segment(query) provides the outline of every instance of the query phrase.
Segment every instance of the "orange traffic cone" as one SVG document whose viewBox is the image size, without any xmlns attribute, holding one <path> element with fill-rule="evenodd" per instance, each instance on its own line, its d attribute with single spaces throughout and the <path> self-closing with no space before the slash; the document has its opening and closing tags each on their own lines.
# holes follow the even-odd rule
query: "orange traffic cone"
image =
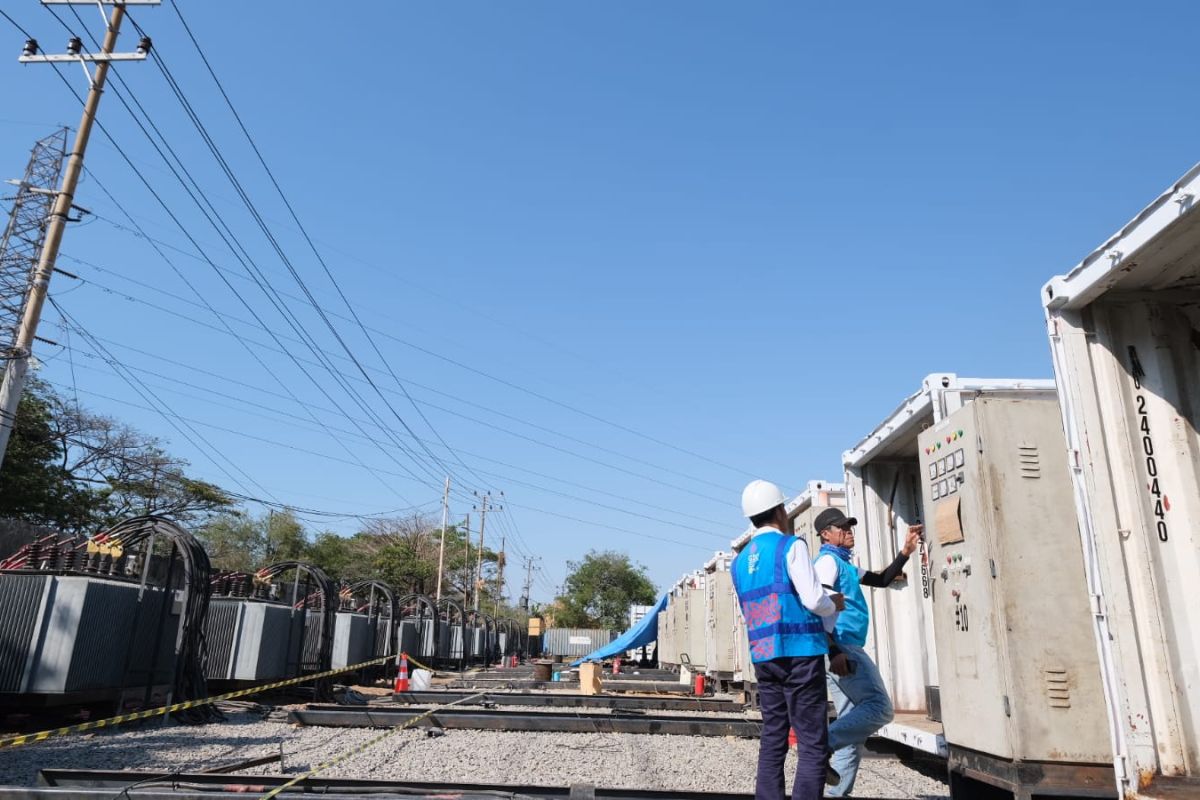
<svg viewBox="0 0 1200 800">
<path fill-rule="evenodd" d="M 395 682 L 394 693 L 404 693 L 410 691 L 407 655 L 402 653 L 400 658 L 397 676 Z"/>
<path fill-rule="evenodd" d="M 789 733 L 788 742 L 789 747 L 796 747 L 798 743 L 796 734 L 794 729 L 789 729 Z"/>
</svg>

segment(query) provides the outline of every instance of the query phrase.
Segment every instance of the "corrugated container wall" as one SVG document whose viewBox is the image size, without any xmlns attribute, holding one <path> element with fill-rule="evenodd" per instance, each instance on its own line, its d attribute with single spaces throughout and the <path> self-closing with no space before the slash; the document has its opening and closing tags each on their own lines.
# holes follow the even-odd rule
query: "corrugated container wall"
<svg viewBox="0 0 1200 800">
<path fill-rule="evenodd" d="M 1200 604 L 1195 599 L 1200 580 L 1200 216 L 1200 165 L 1073 270 L 1048 282 L 1044 293 L 1051 347 L 1059 387 L 1081 537 L 1095 616 L 1094 627 L 1112 730 L 1118 788 L 1125 797 L 1159 797 L 1158 790 L 1173 790 L 1180 796 L 1200 796 Z"/>
<path fill-rule="evenodd" d="M 882 571 L 896 558 L 910 525 L 924 519 L 917 437 L 921 430 L 939 421 L 978 395 L 991 392 L 1053 396 L 1053 381 L 960 378 L 951 372 L 926 376 L 920 390 L 909 397 L 869 435 L 843 455 L 848 515 L 858 519 L 855 553 L 859 566 L 871 571 Z M 871 616 L 868 649 L 877 664 L 896 711 L 928 713 L 927 688 L 939 685 L 932 603 L 919 551 L 906 567 L 908 582 L 897 582 L 888 588 L 865 591 Z"/>
<path fill-rule="evenodd" d="M 543 648 L 545 652 L 553 656 L 572 657 L 580 657 L 588 655 L 594 650 L 611 642 L 617 635 L 614 631 L 603 629 L 581 629 L 551 628 L 546 631 L 543 641 Z"/>
</svg>

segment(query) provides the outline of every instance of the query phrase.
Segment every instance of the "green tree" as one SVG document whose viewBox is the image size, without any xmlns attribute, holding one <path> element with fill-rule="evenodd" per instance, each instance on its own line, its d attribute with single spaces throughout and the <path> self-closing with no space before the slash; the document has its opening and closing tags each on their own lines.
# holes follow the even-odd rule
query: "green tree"
<svg viewBox="0 0 1200 800">
<path fill-rule="evenodd" d="M 370 562 L 363 558 L 363 547 L 359 536 L 351 537 L 343 537 L 328 530 L 317 535 L 306 550 L 304 560 L 322 569 L 332 577 L 352 583 L 373 577 L 373 571 Z"/>
<path fill-rule="evenodd" d="M 35 379 L 29 382 L 19 405 L 14 426 L 0 473 L 0 516 L 65 530 L 83 530 L 96 523 L 96 512 L 102 503 L 89 489 L 79 487 L 63 464 L 65 447 L 56 430 L 51 390 L 45 384 Z"/>
<path fill-rule="evenodd" d="M 262 555 L 263 565 L 290 560 L 302 561 L 306 560 L 309 544 L 306 532 L 297 518 L 289 511 L 276 512 L 272 510 L 262 519 L 264 546 Z"/>
<path fill-rule="evenodd" d="M 655 588 L 647 576 L 645 567 L 633 564 L 627 554 L 614 551 L 590 551 L 581 562 L 568 562 L 569 573 L 565 582 L 565 592 L 556 599 L 555 624 L 562 627 L 624 629 L 628 623 L 629 606 L 633 604 L 652 604 L 657 598 Z"/>
<path fill-rule="evenodd" d="M 260 562 L 263 549 L 261 526 L 258 521 L 242 515 L 232 514 L 225 514 L 211 520 L 197 533 L 200 539 L 204 542 L 214 568 L 221 570 L 249 572 L 265 565 Z"/>
<path fill-rule="evenodd" d="M 290 560 L 305 561 L 308 553 L 309 543 L 303 527 L 291 512 L 268 512 L 258 518 L 229 513 L 214 518 L 197 532 L 198 537 L 205 543 L 214 566 L 222 570 L 251 571 L 273 563 Z"/>
<path fill-rule="evenodd" d="M 185 472 L 188 462 L 169 456 L 159 441 L 113 419 L 92 413 L 57 394 L 46 384 L 35 379 L 28 384 L 18 410 L 16 423 L 0 477 L 0 516 L 62 530 L 91 532 L 133 515 L 155 513 L 171 516 L 188 525 L 233 505 L 233 500 L 215 485 L 189 477 Z"/>
</svg>

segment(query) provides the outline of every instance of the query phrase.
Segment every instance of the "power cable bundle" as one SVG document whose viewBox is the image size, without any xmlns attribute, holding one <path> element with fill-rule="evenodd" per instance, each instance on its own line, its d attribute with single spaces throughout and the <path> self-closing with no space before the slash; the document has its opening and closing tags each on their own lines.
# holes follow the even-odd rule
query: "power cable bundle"
<svg viewBox="0 0 1200 800">
<path fill-rule="evenodd" d="M 173 692 L 174 701 L 201 699 L 209 695 L 205 673 L 207 655 L 205 624 L 210 598 L 210 582 L 211 564 L 207 552 L 195 537 L 167 518 L 155 514 L 125 520 L 101 534 L 107 542 L 124 546 L 145 542 L 154 537 L 162 537 L 171 542 L 184 567 L 183 584 L 185 596 L 181 617 Z M 223 714 L 210 704 L 174 713 L 177 720 L 188 723 L 202 723 L 223 719 Z M 152 556 L 148 547 L 145 558 Z"/>
<path fill-rule="evenodd" d="M 275 577 L 294 570 L 298 573 L 296 586 L 297 590 L 290 599 L 295 607 L 305 611 L 304 639 L 309 633 L 308 609 L 314 604 L 314 598 L 319 599 L 321 616 L 315 653 L 316 661 L 305 664 L 303 657 L 305 650 L 302 641 L 297 662 L 297 673 L 302 673 L 307 669 L 316 672 L 328 671 L 331 667 L 334 629 L 339 600 L 338 585 L 319 567 L 298 561 L 283 561 L 260 569 L 254 574 L 257 579 L 268 582 Z M 315 700 L 325 702 L 333 702 L 333 686 L 331 678 L 319 678 L 314 685 Z M 299 590 L 299 574 L 305 575 L 303 591 Z"/>
</svg>

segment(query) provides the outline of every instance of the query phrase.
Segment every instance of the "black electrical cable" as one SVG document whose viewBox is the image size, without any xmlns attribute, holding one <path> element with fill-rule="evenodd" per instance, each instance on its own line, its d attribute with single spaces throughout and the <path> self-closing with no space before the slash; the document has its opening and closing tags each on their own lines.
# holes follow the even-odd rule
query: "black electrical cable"
<svg viewBox="0 0 1200 800">
<path fill-rule="evenodd" d="M 323 367 L 369 417 L 377 418 L 376 414 L 359 394 L 350 387 L 345 378 L 331 363 L 326 363 L 311 336 L 295 316 L 268 286 L 262 273 L 185 166 L 165 136 L 157 129 L 145 108 L 130 94 L 141 115 L 135 113 L 117 87 L 125 85 L 118 72 L 114 69 L 109 72 L 115 83 L 109 90 L 121 103 L 200 211 L 258 287 Z M 128 156 L 124 149 L 97 118 L 94 122 L 123 159 L 184 235 L 215 271 L 216 265 Z M 218 270 L 218 276 L 268 333 L 274 334 L 240 292 Z M 391 430 L 377 420 L 387 436 L 416 464 L 428 470 L 427 466 L 398 439 Z M 339 411 L 340 406 L 308 371 L 300 369 Z M 162 141 L 161 147 L 141 121 L 146 119 Z M 389 457 L 417 480 L 421 479 L 389 452 Z M 283 351 L 295 362 L 295 358 L 287 348 L 277 342 Z M 53 14 L 68 31 L 76 35 L 57 14 Z M 164 146 L 179 166 L 178 170 L 163 150 Z M 429 475 L 434 481 L 441 481 L 436 473 L 430 470 Z M 179 174 L 181 169 L 188 180 Z M 116 200 L 105 190 L 112 201 Z M 127 213 L 132 224 L 137 225 Z M 67 81 L 60 73 L 60 80 Z M 88 36 L 95 42 L 89 31 Z"/>
<path fill-rule="evenodd" d="M 541 439 L 527 435 L 482 419 L 427 401 L 420 401 L 430 407 L 445 413 L 508 435 L 521 440 L 595 464 L 642 480 L 647 481 L 721 505 L 727 504 L 710 496 L 648 474 L 629 469 Z M 137 302 L 183 320 L 223 333 L 236 337 L 245 346 L 254 346 L 272 350 L 269 345 L 240 335 L 230 330 L 221 330 L 210 324 L 191 317 L 183 313 L 105 286 L 94 280 L 80 278 L 108 292 L 133 302 Z M 359 421 L 338 406 L 338 410 L 359 430 L 359 435 L 368 441 L 378 442 L 363 429 L 363 424 L 379 425 L 378 421 Z M 213 377 L 265 392 L 267 390 L 230 379 L 226 376 L 208 372 Z M 474 457 L 530 472 L 534 475 L 538 473 L 475 453 Z M 250 324 L 245 321 L 213 310 L 213 314 L 243 324 Z M 673 510 L 640 501 L 633 501 L 648 507 L 653 507 L 672 513 L 679 513 Z M 154 354 L 155 359 L 170 362 L 172 359 Z M 331 435 L 336 431 L 323 423 L 322 427 Z M 193 366 L 187 365 L 188 370 L 204 372 Z M 311 362 L 300 360 L 299 364 L 313 366 Z M 603 490 L 591 489 L 603 494 L 609 494 Z M 441 394 L 447 394 L 434 389 L 430 389 Z M 459 494 L 460 499 L 470 499 Z M 566 483 L 571 483 L 562 479 L 556 479 Z M 293 402 L 301 402 L 292 397 Z M 86 263 L 74 258 L 80 263 Z M 424 440 L 417 440 L 424 444 Z M 713 522 L 701 517 L 705 521 Z"/>
<path fill-rule="evenodd" d="M 672 526 L 676 524 L 676 520 L 665 519 L 638 512 L 579 496 L 500 473 L 491 472 L 487 470 L 481 470 L 483 474 L 508 483 L 526 487 L 546 494 L 550 494 L 579 503 L 583 503 L 630 516 L 665 525 Z M 193 424 L 206 425 L 250 438 L 262 442 L 290 448 L 329 458 L 333 458 L 326 454 L 315 451 L 303 449 L 252 434 L 244 433 L 203 422 L 203 421 L 180 417 Z M 593 488 L 581 487 L 600 494 L 611 496 L 617 499 L 636 503 L 672 513 L 680 517 L 687 517 L 692 516 L 685 513 L 676 512 L 670 509 L 651 505 L 609 492 Z M 727 534 L 699 529 L 691 526 L 691 530 L 720 539 L 728 539 Z M 544 478 L 578 486 L 562 479 L 540 473 L 534 473 Z M 210 398 L 199 397 L 185 393 L 177 392 L 193 399 L 214 403 Z M 512 468 L 528 471 L 523 468 L 497 461 L 496 463 L 503 464 Z M 227 397 L 231 397 L 208 389 L 209 393 Z M 496 461 L 487 457 L 477 455 L 476 457 L 491 461 Z M 126 370 L 138 371 L 126 365 L 122 365 Z M 714 521 L 698 518 L 702 521 L 718 524 Z M 284 421 L 284 423 L 295 427 L 295 423 Z M 269 416 L 260 412 L 259 416 Z M 346 432 L 347 435 L 353 435 Z"/>
<path fill-rule="evenodd" d="M 191 444 L 232 481 L 246 491 L 246 486 L 225 467 L 219 461 L 224 460 L 233 469 L 241 473 L 248 481 L 270 496 L 270 492 L 263 487 L 197 431 L 186 421 L 170 412 L 168 406 L 133 375 L 127 371 L 122 372 L 120 362 L 116 359 L 58 304 L 52 295 L 46 298 L 58 312 L 66 324 L 92 347 L 96 353 L 109 362 L 119 376 Z M 183 423 L 182 427 L 172 417 Z"/>
<path fill-rule="evenodd" d="M 226 316 L 219 313 L 171 259 L 166 256 L 155 241 L 142 233 L 143 237 L 199 300 L 199 305 L 206 309 L 222 323 L 225 332 L 237 339 L 239 343 L 287 395 L 295 403 L 306 410 L 309 416 L 329 437 L 342 446 L 349 456 L 370 472 L 361 458 L 338 437 L 333 434 L 319 416 L 310 409 L 308 404 L 302 402 L 291 389 L 242 337 L 238 336 L 228 324 Z M 140 232 L 140 226 L 99 180 L 92 175 L 93 179 L 101 190 Z M 391 485 L 377 476 L 373 477 L 405 503 L 412 503 Z M 328 392 L 321 391 L 339 411 L 341 407 L 329 397 Z M 261 323 L 260 327 L 265 327 L 265 323 Z M 282 347 L 278 352 L 285 352 Z"/>
<path fill-rule="evenodd" d="M 387 399 L 380 388 L 370 376 L 340 332 L 320 305 L 286 253 L 222 153 L 220 149 L 164 63 L 156 56 L 154 60 L 190 120 L 263 234 L 309 302 L 346 355 L 404 429 L 416 440 L 416 435 L 407 422 Z M 169 150 L 186 173 L 181 161 L 154 124 L 131 90 L 126 87 L 128 93 Z M 443 470 L 451 472 L 430 449 L 425 446 L 424 451 Z M 261 290 L 277 297 L 279 293 L 274 288 L 260 284 Z M 413 461 L 427 467 L 417 453 L 411 453 Z M 435 469 L 431 474 L 431 478 L 439 478 Z M 210 209 L 220 218 L 210 203 Z M 137 27 L 131 16 L 130 21 Z M 280 301 L 285 309 L 287 304 Z"/>
<path fill-rule="evenodd" d="M 504 412 L 489 406 L 411 379 L 406 379 L 410 385 L 471 407 L 583 446 L 589 449 L 610 454 L 629 461 L 649 467 L 655 471 L 670 474 L 717 489 L 728 490 L 728 486 L 703 479 L 614 449 Z M 65 253 L 62 257 L 120 278 L 136 285 L 191 305 L 196 303 L 159 287 L 151 285 L 89 261 Z M 378 335 L 401 344 L 408 344 L 406 341 L 386 332 L 375 330 Z M 134 234 L 138 234 L 100 215 L 96 215 L 98 219 Z M 724 506 L 729 505 L 727 500 L 705 495 L 698 495 Z M 253 326 L 249 321 L 226 314 L 226 318 L 248 326 Z M 218 268 L 244 281 L 249 278 L 222 267 Z M 281 293 L 285 298 L 300 299 L 286 293 Z"/>
<path fill-rule="evenodd" d="M 471 469 L 445 440 L 414 400 L 405 385 L 395 373 L 376 342 L 352 305 L 283 190 L 253 137 L 250 133 L 179 8 L 178 4 L 170 3 L 172 7 L 243 134 L 249 143 L 256 157 L 309 247 L 357 325 L 371 345 L 376 355 L 419 415 L 445 449 L 450 452 L 462 467 L 473 474 Z M 172 84 L 177 84 L 159 53 L 155 53 L 155 61 Z M 133 25 L 141 32 L 134 20 Z"/>
<path fill-rule="evenodd" d="M 148 515 L 125 520 L 103 532 L 107 541 L 120 541 L 123 546 L 146 543 L 145 558 L 151 559 L 150 540 L 154 537 L 162 537 L 171 542 L 184 567 L 185 601 L 180 618 L 179 648 L 177 653 L 172 698 L 173 703 L 209 697 L 205 672 L 207 657 L 205 627 L 211 591 L 210 584 L 211 565 L 207 552 L 194 536 L 167 518 L 155 515 Z M 174 713 L 175 718 L 188 723 L 203 723 L 224 719 L 223 714 L 210 704 Z M 172 586 L 164 586 L 166 592 L 174 591 Z"/>
<path fill-rule="evenodd" d="M 125 369 L 200 391 L 204 395 L 197 395 L 167 387 L 159 387 L 191 399 L 277 421 L 304 430 L 314 430 L 303 425 L 300 417 L 277 408 L 265 409 L 245 398 L 218 391 L 209 386 L 202 386 L 157 372 L 123 363 Z M 647 502 L 598 488 L 577 483 L 561 477 L 540 472 L 469 451 L 463 451 L 467 455 L 543 479 L 555 481 L 569 486 L 674 515 L 682 519 L 688 519 L 712 525 L 721 526 L 719 521 Z M 215 379 L 271 396 L 282 397 L 268 389 L 197 368 L 191 368 L 190 372 L 199 372 Z M 484 471 L 487 475 L 502 482 L 506 481 L 553 493 L 560 494 L 555 490 L 547 489 L 543 486 L 492 471 Z M 326 427 L 327 432 L 353 438 L 366 438 L 345 429 Z M 213 396 L 255 407 L 252 411 L 215 401 Z M 594 505 L 592 500 L 562 495 Z M 726 533 L 710 533 L 718 538 L 727 538 Z M 157 357 L 155 360 L 176 363 L 165 357 Z M 91 357 L 87 352 L 80 351 L 83 355 Z M 648 517 L 654 521 L 667 522 Z M 91 368 L 80 365 L 85 369 Z"/>
</svg>

